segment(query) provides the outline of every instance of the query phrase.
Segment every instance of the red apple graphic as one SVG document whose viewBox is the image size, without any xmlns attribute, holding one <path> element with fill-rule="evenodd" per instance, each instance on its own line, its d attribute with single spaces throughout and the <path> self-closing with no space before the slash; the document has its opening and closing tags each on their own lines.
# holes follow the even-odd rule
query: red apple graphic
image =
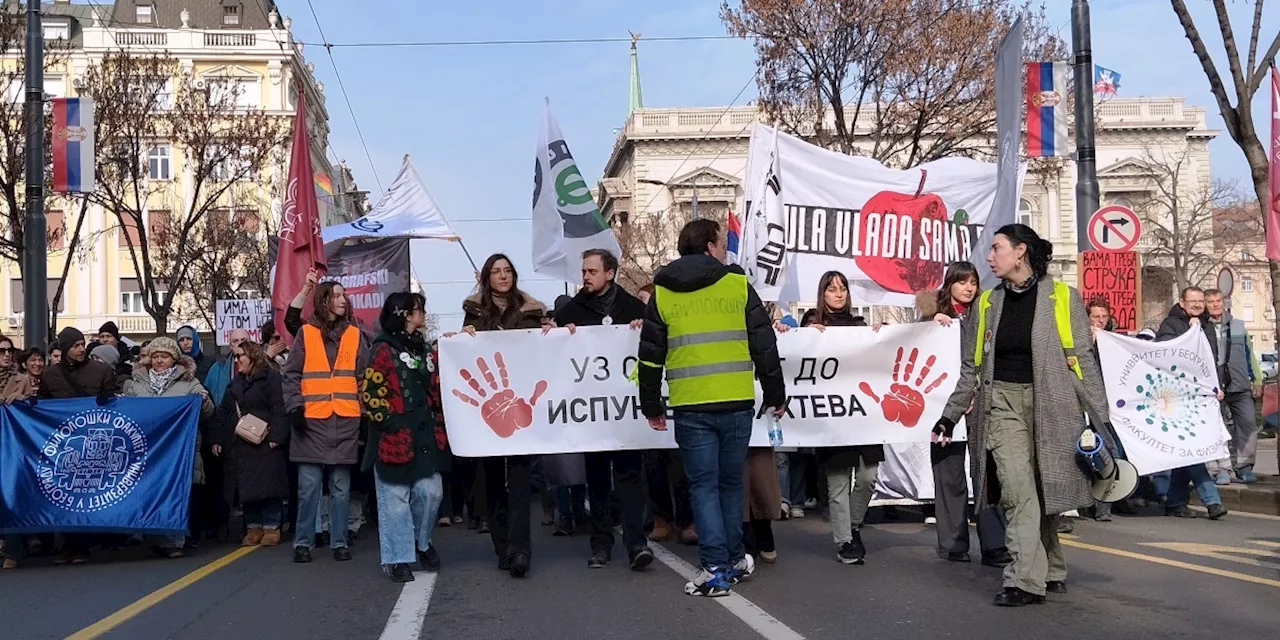
<svg viewBox="0 0 1280 640">
<path fill-rule="evenodd" d="M 860 230 L 864 237 L 858 241 L 863 254 L 856 257 L 856 264 L 873 281 L 888 291 L 908 294 L 927 289 L 935 289 L 942 284 L 943 272 L 940 261 L 919 259 L 919 252 L 924 240 L 921 235 L 922 221 L 927 220 L 946 221 L 947 211 L 942 199 L 936 195 L 923 193 L 927 171 L 921 170 L 920 184 L 914 194 L 883 191 L 876 194 L 867 201 L 860 211 Z M 901 236 L 894 238 L 895 251 L 893 257 L 884 257 L 884 233 L 888 216 L 897 216 L 897 230 L 901 232 L 903 219 L 911 219 L 909 252 L 906 256 L 896 255 L 901 244 Z M 880 237 L 874 247 L 866 246 L 865 235 L 868 228 L 868 218 L 873 214 L 880 214 Z M 874 249 L 875 255 L 869 255 L 869 249 Z"/>
</svg>

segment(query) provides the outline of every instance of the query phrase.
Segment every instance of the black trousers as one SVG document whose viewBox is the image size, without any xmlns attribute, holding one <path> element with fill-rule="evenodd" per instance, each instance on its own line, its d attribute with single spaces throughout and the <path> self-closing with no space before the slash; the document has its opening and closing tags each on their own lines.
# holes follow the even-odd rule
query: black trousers
<svg viewBox="0 0 1280 640">
<path fill-rule="evenodd" d="M 613 529 L 615 521 L 610 504 L 611 492 L 615 491 L 618 499 L 623 530 L 623 546 L 629 558 L 647 545 L 644 529 L 644 510 L 645 506 L 642 451 L 632 451 L 594 452 L 585 454 L 585 466 L 588 484 L 588 494 L 590 503 L 591 531 L 590 543 L 592 552 L 610 551 L 614 545 Z"/>
<path fill-rule="evenodd" d="M 531 506 L 532 484 L 530 469 L 531 459 L 528 455 L 484 458 L 482 464 L 484 472 L 490 532 L 495 552 L 501 558 L 524 554 L 531 557 Z"/>
<path fill-rule="evenodd" d="M 969 469 L 964 455 L 966 443 L 957 441 L 944 448 L 932 444 L 931 453 L 935 492 L 935 511 L 938 555 L 943 558 L 952 553 L 968 553 L 970 548 L 969 514 L 969 501 L 967 477 Z M 990 507 L 977 514 L 977 529 L 981 551 L 984 556 L 1003 553 L 1006 549 L 1003 513 L 998 507 Z"/>
<path fill-rule="evenodd" d="M 648 505 L 653 515 L 662 517 L 677 527 L 693 525 L 693 515 L 688 482 L 678 450 L 652 450 L 643 453 L 646 480 L 648 487 Z"/>
<path fill-rule="evenodd" d="M 777 550 L 770 520 L 763 520 L 753 520 L 743 523 L 743 541 L 745 552 L 754 556 L 762 552 L 772 552 Z"/>
</svg>

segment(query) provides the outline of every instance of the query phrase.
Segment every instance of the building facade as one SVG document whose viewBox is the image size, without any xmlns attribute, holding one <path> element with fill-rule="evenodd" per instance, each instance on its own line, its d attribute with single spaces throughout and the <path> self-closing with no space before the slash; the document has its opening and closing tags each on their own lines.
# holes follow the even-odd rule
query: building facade
<svg viewBox="0 0 1280 640">
<path fill-rule="evenodd" d="M 644 108 L 638 99 L 638 69 L 632 64 L 631 112 L 616 138 L 597 190 L 597 200 L 603 213 L 617 225 L 671 212 L 686 218 L 696 204 L 699 216 L 723 219 L 728 211 L 743 212 L 749 135 L 753 125 L 763 118 L 754 106 L 695 108 Z M 1149 168 L 1153 161 L 1177 158 L 1181 162 L 1176 176 L 1182 193 L 1198 192 L 1209 188 L 1209 142 L 1219 133 L 1207 127 L 1205 109 L 1186 104 L 1182 98 L 1113 98 L 1096 106 L 1096 141 L 1101 203 L 1125 205 L 1144 215 L 1162 215 L 1152 204 L 1158 193 Z M 1055 244 L 1052 272 L 1074 285 L 1076 278 L 1077 237 L 1075 207 L 1076 165 L 1071 160 L 1051 160 L 1033 165 L 1024 183 L 1018 218 Z M 1144 265 L 1143 323 L 1159 323 L 1173 299 L 1174 282 L 1163 267 L 1164 260 L 1149 256 Z M 1154 236 L 1144 235 L 1137 248 L 1144 254 L 1153 253 Z M 874 133 L 868 125 L 854 128 L 869 140 Z M 813 300 L 796 305 L 801 309 L 812 307 Z M 1212 243 L 1206 243 L 1204 251 L 1213 251 Z"/>
<path fill-rule="evenodd" d="M 303 58 L 303 45 L 292 40 L 289 17 L 281 15 L 272 0 L 117 0 L 114 4 L 59 1 L 42 6 L 42 20 L 48 58 L 44 81 L 45 99 L 76 96 L 84 75 L 108 54 L 121 51 L 142 56 L 165 54 L 175 62 L 179 73 L 198 82 L 209 77 L 238 87 L 235 108 L 280 118 L 291 131 L 299 89 L 306 94 L 308 135 L 323 225 L 335 224 L 351 218 L 342 193 L 354 190 L 349 173 L 331 164 L 327 155 L 329 131 L 323 85 L 313 77 L 313 66 Z M 157 324 L 143 309 L 139 282 L 129 246 L 139 240 L 119 224 L 116 214 L 90 203 L 85 210 L 81 238 L 88 243 L 74 260 L 63 285 L 58 324 L 93 331 L 107 321 L 115 322 L 124 334 L 138 339 L 153 336 Z M 147 198 L 145 220 L 149 227 L 170 211 L 189 211 L 193 170 L 183 162 L 182 151 L 168 140 L 157 138 L 144 153 L 148 184 L 159 185 Z M 216 205 L 235 219 L 279 220 L 289 153 L 287 140 L 270 165 L 226 191 Z M 51 298 L 67 259 L 64 238 L 82 210 L 81 201 L 49 194 L 46 203 L 49 230 L 48 287 Z M 0 260 L 0 276 L 9 290 L 0 303 L 0 332 L 20 336 L 25 322 L 19 265 Z M 184 322 L 208 326 L 193 309 L 176 309 L 169 321 L 170 330 Z M 5 73 L 5 99 L 22 101 L 22 77 Z M 21 50 L 13 48 L 1 63 L 12 69 Z M 180 79 L 175 77 L 164 88 L 167 93 Z M 4 9 L 23 10 L 7 4 Z"/>
</svg>

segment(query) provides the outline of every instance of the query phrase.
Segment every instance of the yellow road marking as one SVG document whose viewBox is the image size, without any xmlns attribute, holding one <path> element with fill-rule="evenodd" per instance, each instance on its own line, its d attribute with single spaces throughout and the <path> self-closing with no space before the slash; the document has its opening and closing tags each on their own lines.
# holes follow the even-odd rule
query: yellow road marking
<svg viewBox="0 0 1280 640">
<path fill-rule="evenodd" d="M 1280 568 L 1280 556 L 1268 549 L 1250 548 L 1198 543 L 1180 542 L 1152 542 L 1141 544 L 1148 546 L 1231 562 L 1235 562 L 1263 568 Z M 1264 562 L 1254 558 L 1240 556 L 1253 556 L 1270 560 L 1270 562 Z M 1255 543 L 1259 541 L 1249 541 Z"/>
<path fill-rule="evenodd" d="M 241 547 L 214 560 L 158 589 L 129 605 L 68 637 L 66 640 L 90 640 L 106 633 L 185 588 L 259 548 L 253 545 L 252 547 Z"/>
<path fill-rule="evenodd" d="M 1108 554 L 1203 573 L 1272 587 L 1280 588 L 1280 580 L 1263 578 L 1247 574 L 1153 556 L 1081 542 L 1075 540 L 1063 539 L 1061 545 Z"/>
<path fill-rule="evenodd" d="M 1253 513 L 1236 510 L 1230 511 L 1230 518 L 1241 517 L 1256 519 L 1276 521 L 1280 521 L 1280 516 L 1267 514 Z M 1207 511 L 1204 507 L 1198 506 L 1190 506 L 1191 509 L 1202 513 L 1207 513 Z"/>
</svg>

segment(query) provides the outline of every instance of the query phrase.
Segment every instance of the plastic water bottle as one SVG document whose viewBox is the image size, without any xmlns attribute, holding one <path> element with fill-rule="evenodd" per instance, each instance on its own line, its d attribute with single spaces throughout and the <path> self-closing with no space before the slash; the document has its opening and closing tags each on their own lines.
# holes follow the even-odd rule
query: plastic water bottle
<svg viewBox="0 0 1280 640">
<path fill-rule="evenodd" d="M 780 418 L 770 411 L 767 418 L 768 424 L 768 434 L 770 443 L 772 447 L 779 447 L 784 445 L 784 438 Z"/>
</svg>

